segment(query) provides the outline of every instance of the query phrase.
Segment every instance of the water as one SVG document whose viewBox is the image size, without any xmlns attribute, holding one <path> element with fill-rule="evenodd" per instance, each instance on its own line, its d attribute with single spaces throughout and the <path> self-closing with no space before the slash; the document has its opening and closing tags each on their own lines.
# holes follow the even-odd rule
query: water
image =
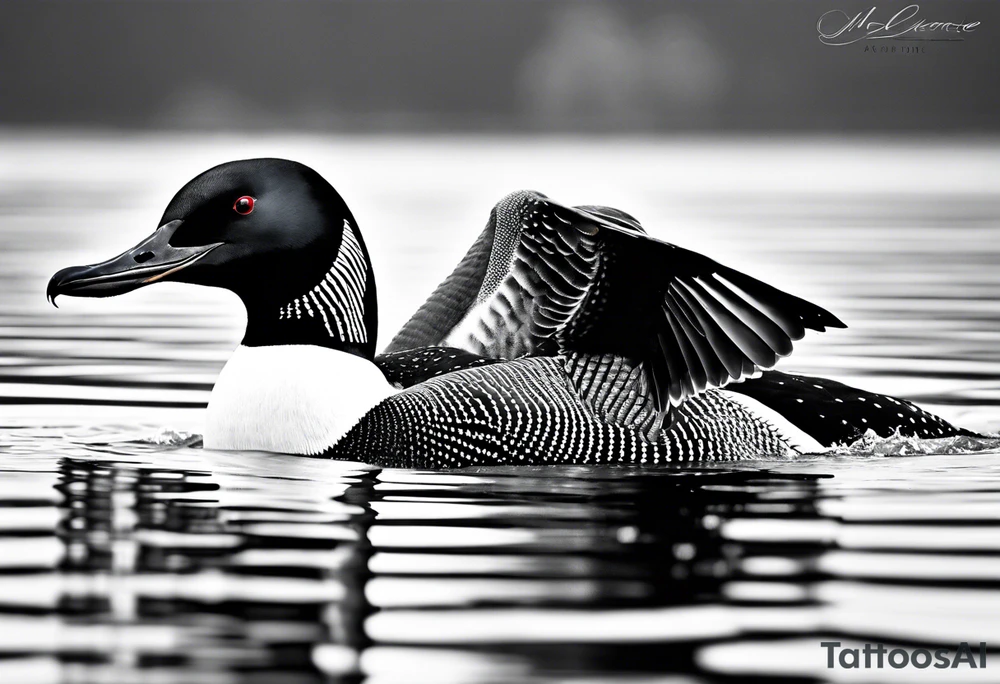
<svg viewBox="0 0 1000 684">
<path fill-rule="evenodd" d="M 265 454 L 212 452 L 198 448 L 199 407 L 240 333 L 242 311 L 229 294 L 167 283 L 111 300 L 61 300 L 59 312 L 44 303 L 44 283 L 58 267 L 111 257 L 153 230 L 170 195 L 193 174 L 226 159 L 266 155 L 297 158 L 323 171 L 351 204 L 374 255 L 384 342 L 466 249 L 498 197 L 515 188 L 535 188 L 566 202 L 618 205 L 639 217 L 654 234 L 700 250 L 832 309 L 852 328 L 806 339 L 784 368 L 825 375 L 910 399 L 976 430 L 1000 430 L 1000 274 L 1000 147 L 995 141 L 825 140 L 574 141 L 570 140 L 24 135 L 0 134 L 0 671 L 0 682 L 252 682 L 389 681 L 466 682 L 995 681 L 992 670 L 828 670 L 820 641 L 931 648 L 986 641 L 992 659 L 1000 642 L 1000 457 L 994 452 L 911 455 L 917 449 L 955 452 L 956 445 L 890 442 L 832 456 L 675 470 L 531 468 L 428 473 Z"/>
</svg>

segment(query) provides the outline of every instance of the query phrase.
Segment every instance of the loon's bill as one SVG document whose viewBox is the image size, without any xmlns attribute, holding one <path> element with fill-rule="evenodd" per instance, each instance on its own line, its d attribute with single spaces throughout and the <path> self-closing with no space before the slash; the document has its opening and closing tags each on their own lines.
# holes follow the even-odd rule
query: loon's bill
<svg viewBox="0 0 1000 684">
<path fill-rule="evenodd" d="M 509 194 L 494 209 L 484 231 L 458 266 L 394 338 L 386 353 L 376 357 L 377 303 L 375 280 L 367 248 L 354 217 L 337 191 L 311 168 L 283 159 L 252 159 L 219 165 L 190 180 L 170 201 L 153 235 L 119 256 L 99 264 L 60 270 L 49 282 L 47 296 L 107 297 L 165 280 L 225 288 L 240 296 L 248 312 L 244 340 L 218 377 L 208 408 L 204 441 L 207 448 L 277 451 L 408 467 L 566 463 L 655 464 L 796 454 L 858 436 L 869 428 L 888 434 L 899 428 L 921 437 L 963 432 L 909 404 L 824 381 L 767 371 L 808 331 L 844 326 L 826 310 L 683 248 L 647 236 L 634 217 L 606 206 L 564 206 L 534 191 Z M 873 413 L 880 400 L 900 410 Z M 802 408 L 809 399 L 823 414 Z"/>
<path fill-rule="evenodd" d="M 47 288 L 47 297 L 54 306 L 59 293 L 80 297 L 106 297 L 125 293 L 167 277 L 192 265 L 208 255 L 223 243 L 216 243 L 187 247 L 171 246 L 170 239 L 184 221 L 175 219 L 162 225 L 150 236 L 131 249 L 114 258 L 94 265 L 62 269 L 53 276 Z"/>
</svg>

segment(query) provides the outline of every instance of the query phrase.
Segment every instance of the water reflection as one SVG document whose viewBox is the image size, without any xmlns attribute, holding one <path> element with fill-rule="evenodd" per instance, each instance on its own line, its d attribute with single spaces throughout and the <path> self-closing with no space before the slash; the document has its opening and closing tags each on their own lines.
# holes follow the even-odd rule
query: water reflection
<svg viewBox="0 0 1000 684">
<path fill-rule="evenodd" d="M 55 574 L 60 592 L 53 612 L 63 617 L 72 630 L 57 639 L 55 652 L 64 664 L 84 660 L 94 667 L 122 673 L 122 682 L 135 676 L 134 669 L 177 672 L 178 680 L 188 681 L 217 672 L 253 672 L 265 682 L 268 674 L 300 673 L 302 682 L 319 678 L 311 662 L 312 645 L 332 639 L 353 650 L 362 645 L 361 626 L 365 608 L 348 597 L 362 595 L 367 552 L 362 521 L 371 514 L 343 500 L 351 487 L 370 487 L 365 471 L 342 473 L 329 498 L 301 486 L 307 482 L 293 475 L 265 478 L 233 472 L 220 475 L 204 470 L 163 468 L 110 461 L 98 462 L 67 458 L 60 462 L 63 519 L 56 533 L 65 550 Z"/>
<path fill-rule="evenodd" d="M 254 454 L 220 455 L 186 447 L 144 459 L 117 454 L 121 446 L 91 444 L 101 449 L 98 458 L 61 457 L 57 463 L 59 500 L 21 501 L 10 492 L 4 501 L 5 541 L 3 620 L 14 639 L 6 640 L 5 653 L 53 662 L 66 681 L 132 681 L 139 676 L 167 681 L 245 681 L 251 672 L 261 681 L 314 681 L 370 675 L 400 676 L 435 653 L 446 666 L 461 671 L 536 673 L 627 670 L 635 672 L 694 671 L 692 644 L 734 636 L 740 630 L 717 607 L 726 598 L 755 604 L 777 600 L 744 582 L 723 590 L 766 545 L 752 551 L 722 534 L 732 517 L 815 521 L 818 476 L 735 470 L 661 471 L 566 468 L 427 474 Z M 804 542 L 782 556 L 813 564 L 822 546 Z M 0 673 L 22 662 L 24 657 L 0 663 Z M 16 482 L 22 474 L 8 472 L 4 482 Z"/>
<path fill-rule="evenodd" d="M 700 682 L 707 675 L 825 679 L 821 639 L 892 642 L 909 647 L 951 647 L 956 640 L 1000 642 L 995 616 L 1000 585 L 1000 468 L 991 454 L 889 458 L 845 456 L 807 461 L 678 470 L 573 467 L 485 469 L 438 473 L 393 470 L 304 458 L 204 451 L 180 433 L 140 442 L 90 430 L 45 452 L 45 431 L 14 430 L 7 439 L 0 496 L 0 681 L 34 682 L 511 681 L 675 677 Z"/>
</svg>

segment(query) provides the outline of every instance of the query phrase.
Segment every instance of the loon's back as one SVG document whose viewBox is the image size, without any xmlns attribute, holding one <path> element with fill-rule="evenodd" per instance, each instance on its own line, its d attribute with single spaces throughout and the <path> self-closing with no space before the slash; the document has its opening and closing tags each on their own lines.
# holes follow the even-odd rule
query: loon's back
<svg viewBox="0 0 1000 684">
<path fill-rule="evenodd" d="M 650 439 L 649 429 L 657 413 L 640 393 L 608 376 L 584 390 L 566 366 L 580 360 L 572 357 L 534 357 L 499 363 L 475 366 L 437 376 L 413 386 L 381 402 L 329 452 L 332 457 L 369 462 L 388 467 L 455 467 L 475 465 L 606 464 L 658 464 L 795 455 L 793 445 L 777 428 L 760 419 L 746 405 L 721 391 L 708 391 L 686 401 L 674 414 L 672 424 Z M 624 363 L 608 374 L 632 372 Z"/>
</svg>

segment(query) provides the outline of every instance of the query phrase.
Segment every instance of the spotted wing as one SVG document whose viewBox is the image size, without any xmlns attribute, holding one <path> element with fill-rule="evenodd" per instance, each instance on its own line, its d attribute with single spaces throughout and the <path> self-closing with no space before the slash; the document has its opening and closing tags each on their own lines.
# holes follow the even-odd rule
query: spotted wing
<svg viewBox="0 0 1000 684">
<path fill-rule="evenodd" d="M 622 356 L 640 365 L 642 388 L 660 413 L 709 387 L 720 387 L 774 365 L 808 329 L 820 331 L 844 325 L 828 311 L 689 250 L 646 236 L 634 218 L 617 210 L 600 207 L 565 207 L 536 192 L 517 192 L 503 199 L 494 209 L 486 230 L 459 268 L 402 330 L 392 345 L 413 343 L 412 331 L 421 326 L 439 339 L 418 339 L 421 344 L 443 344 L 486 356 L 512 358 L 525 354 L 554 354 L 567 351 Z M 432 303 L 455 302 L 445 315 L 426 320 Z M 463 290 L 455 290 L 458 272 L 468 273 Z"/>
</svg>

